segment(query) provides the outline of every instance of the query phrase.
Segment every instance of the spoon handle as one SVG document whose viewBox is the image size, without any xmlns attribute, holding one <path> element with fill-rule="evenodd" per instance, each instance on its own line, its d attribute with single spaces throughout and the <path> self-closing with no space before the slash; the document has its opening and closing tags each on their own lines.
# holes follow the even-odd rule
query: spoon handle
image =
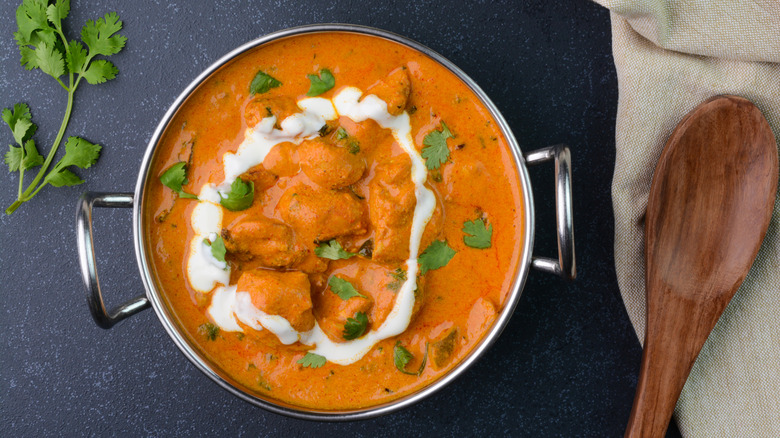
<svg viewBox="0 0 780 438">
<path fill-rule="evenodd" d="M 633 406 L 625 434 L 626 438 L 664 437 L 679 397 L 695 360 L 728 300 L 717 300 L 713 305 L 719 308 L 717 312 L 702 312 L 701 306 L 696 301 L 679 296 L 672 291 L 667 290 L 660 294 L 648 293 L 648 297 L 662 297 L 648 302 L 648 321 L 639 379 Z"/>
</svg>

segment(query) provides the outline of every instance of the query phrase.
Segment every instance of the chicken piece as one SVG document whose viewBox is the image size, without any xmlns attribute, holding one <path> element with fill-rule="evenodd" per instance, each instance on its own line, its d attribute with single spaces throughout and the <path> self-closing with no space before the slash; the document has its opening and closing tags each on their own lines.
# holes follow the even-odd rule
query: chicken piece
<svg viewBox="0 0 780 438">
<path fill-rule="evenodd" d="M 343 341 L 342 334 L 347 318 L 354 318 L 356 312 L 365 312 L 369 320 L 369 329 L 379 327 L 384 323 L 394 306 L 399 292 L 406 279 L 406 271 L 401 268 L 394 269 L 363 258 L 354 258 L 342 264 L 343 267 L 336 270 L 337 276 L 350 282 L 354 288 L 367 298 L 353 297 L 347 300 L 342 300 L 329 287 L 325 287 L 320 293 L 313 293 L 314 312 L 319 324 L 330 338 L 335 341 Z M 420 277 L 416 285 L 414 306 L 412 311 L 411 320 L 415 318 L 424 303 L 423 288 L 424 277 Z"/>
<path fill-rule="evenodd" d="M 409 258 L 409 245 L 414 212 L 416 205 L 415 185 L 411 179 L 411 161 L 407 155 L 399 155 L 377 165 L 373 179 L 369 182 L 369 220 L 374 231 L 373 253 L 372 258 L 380 262 L 396 262 Z M 424 230 L 419 249 L 420 253 L 441 233 L 443 223 L 443 211 L 437 197 L 436 207 Z"/>
<path fill-rule="evenodd" d="M 232 224 L 221 232 L 227 251 L 234 257 L 240 260 L 254 260 L 267 267 L 288 267 L 301 260 L 305 252 L 296 247 L 293 231 L 289 226 L 279 222 L 264 218 L 259 218 L 248 221 L 244 221 Z"/>
<path fill-rule="evenodd" d="M 395 304 L 396 298 L 407 279 L 405 264 L 394 269 L 385 265 L 361 258 L 350 259 L 351 269 L 347 271 L 355 279 L 353 283 L 355 287 L 362 291 L 373 300 L 374 304 L 370 317 L 377 327 L 385 322 Z M 415 318 L 424 301 L 424 277 L 420 277 L 414 285 L 415 302 L 412 312 L 411 321 Z"/>
<path fill-rule="evenodd" d="M 264 168 L 262 164 L 253 167 L 239 177 L 246 182 L 254 182 L 254 190 L 259 191 L 265 190 L 273 186 L 277 182 L 278 177 Z"/>
<path fill-rule="evenodd" d="M 301 169 L 315 183 L 326 188 L 336 189 L 350 185 L 358 181 L 366 170 L 366 163 L 357 150 L 351 150 L 347 147 L 342 147 L 331 144 L 320 138 L 304 141 L 298 148 Z"/>
<path fill-rule="evenodd" d="M 282 195 L 276 207 L 276 211 L 281 215 L 285 222 L 291 225 L 296 232 L 313 241 L 324 241 L 340 236 L 365 233 L 366 227 L 364 220 L 364 208 L 361 202 L 353 195 L 347 192 L 339 192 L 331 190 L 316 190 L 304 185 L 299 185 L 286 190 Z"/>
<path fill-rule="evenodd" d="M 405 67 L 399 67 L 389 73 L 387 77 L 374 84 L 366 90 L 366 95 L 373 94 L 387 103 L 387 110 L 392 115 L 400 115 L 404 110 L 408 101 L 411 89 L 411 85 L 409 76 Z"/>
<path fill-rule="evenodd" d="M 249 293 L 253 305 L 261 311 L 269 315 L 278 315 L 287 320 L 296 331 L 303 332 L 313 329 L 314 323 L 313 307 L 310 292 L 310 284 L 306 274 L 294 271 L 282 272 L 260 269 L 244 272 L 239 279 L 237 285 L 237 292 L 245 292 Z"/>
<path fill-rule="evenodd" d="M 368 315 L 373 305 L 373 301 L 367 294 L 363 293 L 367 298 L 356 296 L 343 300 L 327 286 L 321 293 L 314 295 L 314 313 L 317 319 L 319 326 L 328 337 L 335 342 L 344 342 L 343 332 L 348 318 L 355 318 L 356 313 L 361 312 Z"/>
<path fill-rule="evenodd" d="M 416 204 L 415 187 L 411 179 L 411 162 L 407 155 L 402 155 L 380 164 L 376 168 L 374 177 L 369 184 L 369 220 L 374 230 L 373 260 L 384 262 L 405 260 L 409 254 L 409 242 L 414 210 Z"/>
<path fill-rule="evenodd" d="M 291 115 L 302 111 L 298 107 L 296 102 L 293 98 L 284 96 L 275 96 L 271 97 L 263 96 L 257 96 L 244 107 L 244 118 L 248 127 L 253 127 L 266 117 L 276 116 L 277 124 Z"/>
<path fill-rule="evenodd" d="M 341 116 L 338 121 L 341 132 L 337 129 L 327 138 L 339 146 L 355 149 L 356 146 L 360 151 L 360 155 L 366 157 L 372 157 L 372 151 L 380 151 L 378 152 L 390 151 L 394 140 L 387 130 L 378 125 L 374 120 L 368 119 L 361 122 L 356 122 L 345 116 Z M 346 137 L 342 136 L 346 133 Z"/>
<path fill-rule="evenodd" d="M 296 146 L 292 143 L 288 142 L 284 142 L 273 146 L 264 159 L 263 166 L 268 172 L 281 177 L 289 177 L 295 175 L 301 170 L 296 152 Z"/>
<path fill-rule="evenodd" d="M 311 275 L 320 274 L 326 271 L 328 267 L 328 260 L 316 256 L 313 250 L 314 246 L 311 248 L 306 250 L 304 256 L 290 268 L 298 270 Z"/>
</svg>

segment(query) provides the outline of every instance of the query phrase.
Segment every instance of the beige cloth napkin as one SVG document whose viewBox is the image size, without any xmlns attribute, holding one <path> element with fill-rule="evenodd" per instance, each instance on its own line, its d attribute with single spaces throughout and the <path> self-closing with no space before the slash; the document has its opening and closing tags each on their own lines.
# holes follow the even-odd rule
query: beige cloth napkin
<svg viewBox="0 0 780 438">
<path fill-rule="evenodd" d="M 615 257 L 618 281 L 628 313 L 639 337 L 643 343 L 646 311 L 644 276 L 644 216 L 653 171 L 665 143 L 674 128 L 684 115 L 709 97 L 720 94 L 735 94 L 749 99 L 759 107 L 780 140 L 780 0 L 709 0 L 665 1 L 595 0 L 612 10 L 613 52 L 618 75 L 619 98 L 616 128 L 616 164 L 612 189 L 615 218 Z M 677 405 L 675 414 L 680 430 L 685 437 L 780 437 L 780 204 L 778 200 L 767 236 L 748 277 L 727 308 L 699 355 Z"/>
</svg>

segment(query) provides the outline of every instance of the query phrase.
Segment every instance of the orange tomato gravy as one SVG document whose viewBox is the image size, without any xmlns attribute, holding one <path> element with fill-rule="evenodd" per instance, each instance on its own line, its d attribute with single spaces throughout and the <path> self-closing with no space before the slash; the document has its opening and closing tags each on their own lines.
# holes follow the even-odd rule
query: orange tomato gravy
<svg viewBox="0 0 780 438">
<path fill-rule="evenodd" d="M 227 381 L 258 397 L 291 405 L 324 410 L 356 409 L 377 405 L 408 395 L 432 383 L 453 368 L 476 346 L 504 307 L 517 271 L 524 237 L 523 195 L 509 145 L 488 110 L 461 80 L 427 56 L 399 44 L 376 37 L 346 33 L 316 33 L 282 39 L 247 52 L 214 73 L 185 102 L 169 124 L 154 152 L 150 182 L 145 189 L 143 218 L 149 260 L 164 301 L 181 332 Z M 284 83 L 263 95 L 304 98 L 310 84 L 306 76 L 327 67 L 336 78 L 336 86 L 319 97 L 331 98 L 343 86 L 354 86 L 364 91 L 402 65 L 406 67 L 411 81 L 411 93 L 407 104 L 415 146 L 421 151 L 424 137 L 444 121 L 455 137 L 448 140 L 450 159 L 437 171 L 429 171 L 427 184 L 436 194 L 442 209 L 442 226 L 436 238 L 446 241 L 457 253 L 446 266 L 426 273 L 420 310 L 404 333 L 379 342 L 361 359 L 346 367 L 329 362 L 315 370 L 297 363 L 310 348 L 297 343 L 285 347 L 267 330 L 241 333 L 220 331 L 213 340 L 199 327 L 208 322 L 209 295 L 192 290 L 187 279 L 186 254 L 194 233 L 188 220 L 197 201 L 182 199 L 161 184 L 158 177 L 175 162 L 188 161 L 186 192 L 198 194 L 203 184 L 223 181 L 223 153 L 236 151 L 247 127 L 243 109 L 251 99 L 248 86 L 259 69 Z M 431 351 L 421 376 L 401 374 L 394 365 L 393 350 L 397 340 L 415 356 L 406 369 L 416 372 L 427 348 L 449 335 L 452 346 L 449 358 Z M 275 187 L 265 192 L 256 190 L 253 213 L 224 211 L 224 226 L 252 213 L 279 220 L 274 209 L 283 191 Z M 463 224 L 482 215 L 493 228 L 491 248 L 475 249 L 464 244 Z M 366 149 L 366 179 L 370 179 L 374 159 L 384 154 L 397 154 L 398 145 L 388 140 Z M 350 272 L 352 260 L 329 261 L 328 271 Z M 231 285 L 235 282 L 243 266 L 232 261 Z M 364 197 L 368 192 L 363 181 L 354 188 Z M 282 177 L 277 183 L 281 187 L 294 183 Z M 312 281 L 312 295 L 322 281 Z M 341 116 L 342 127 L 351 124 Z"/>
</svg>

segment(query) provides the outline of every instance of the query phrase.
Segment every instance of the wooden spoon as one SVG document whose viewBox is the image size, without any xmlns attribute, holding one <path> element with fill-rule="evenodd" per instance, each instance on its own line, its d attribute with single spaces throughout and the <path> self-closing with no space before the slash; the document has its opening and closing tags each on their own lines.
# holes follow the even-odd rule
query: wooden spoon
<svg viewBox="0 0 780 438">
<path fill-rule="evenodd" d="M 646 216 L 646 263 L 647 323 L 644 349 L 637 391 L 625 437 L 660 437 L 664 435 L 687 377 L 705 341 L 728 303 L 746 276 L 757 254 L 770 222 L 778 183 L 778 155 L 775 137 L 761 112 L 748 100 L 734 96 L 718 96 L 708 100 L 686 115 L 669 138 L 654 173 Z"/>
</svg>

